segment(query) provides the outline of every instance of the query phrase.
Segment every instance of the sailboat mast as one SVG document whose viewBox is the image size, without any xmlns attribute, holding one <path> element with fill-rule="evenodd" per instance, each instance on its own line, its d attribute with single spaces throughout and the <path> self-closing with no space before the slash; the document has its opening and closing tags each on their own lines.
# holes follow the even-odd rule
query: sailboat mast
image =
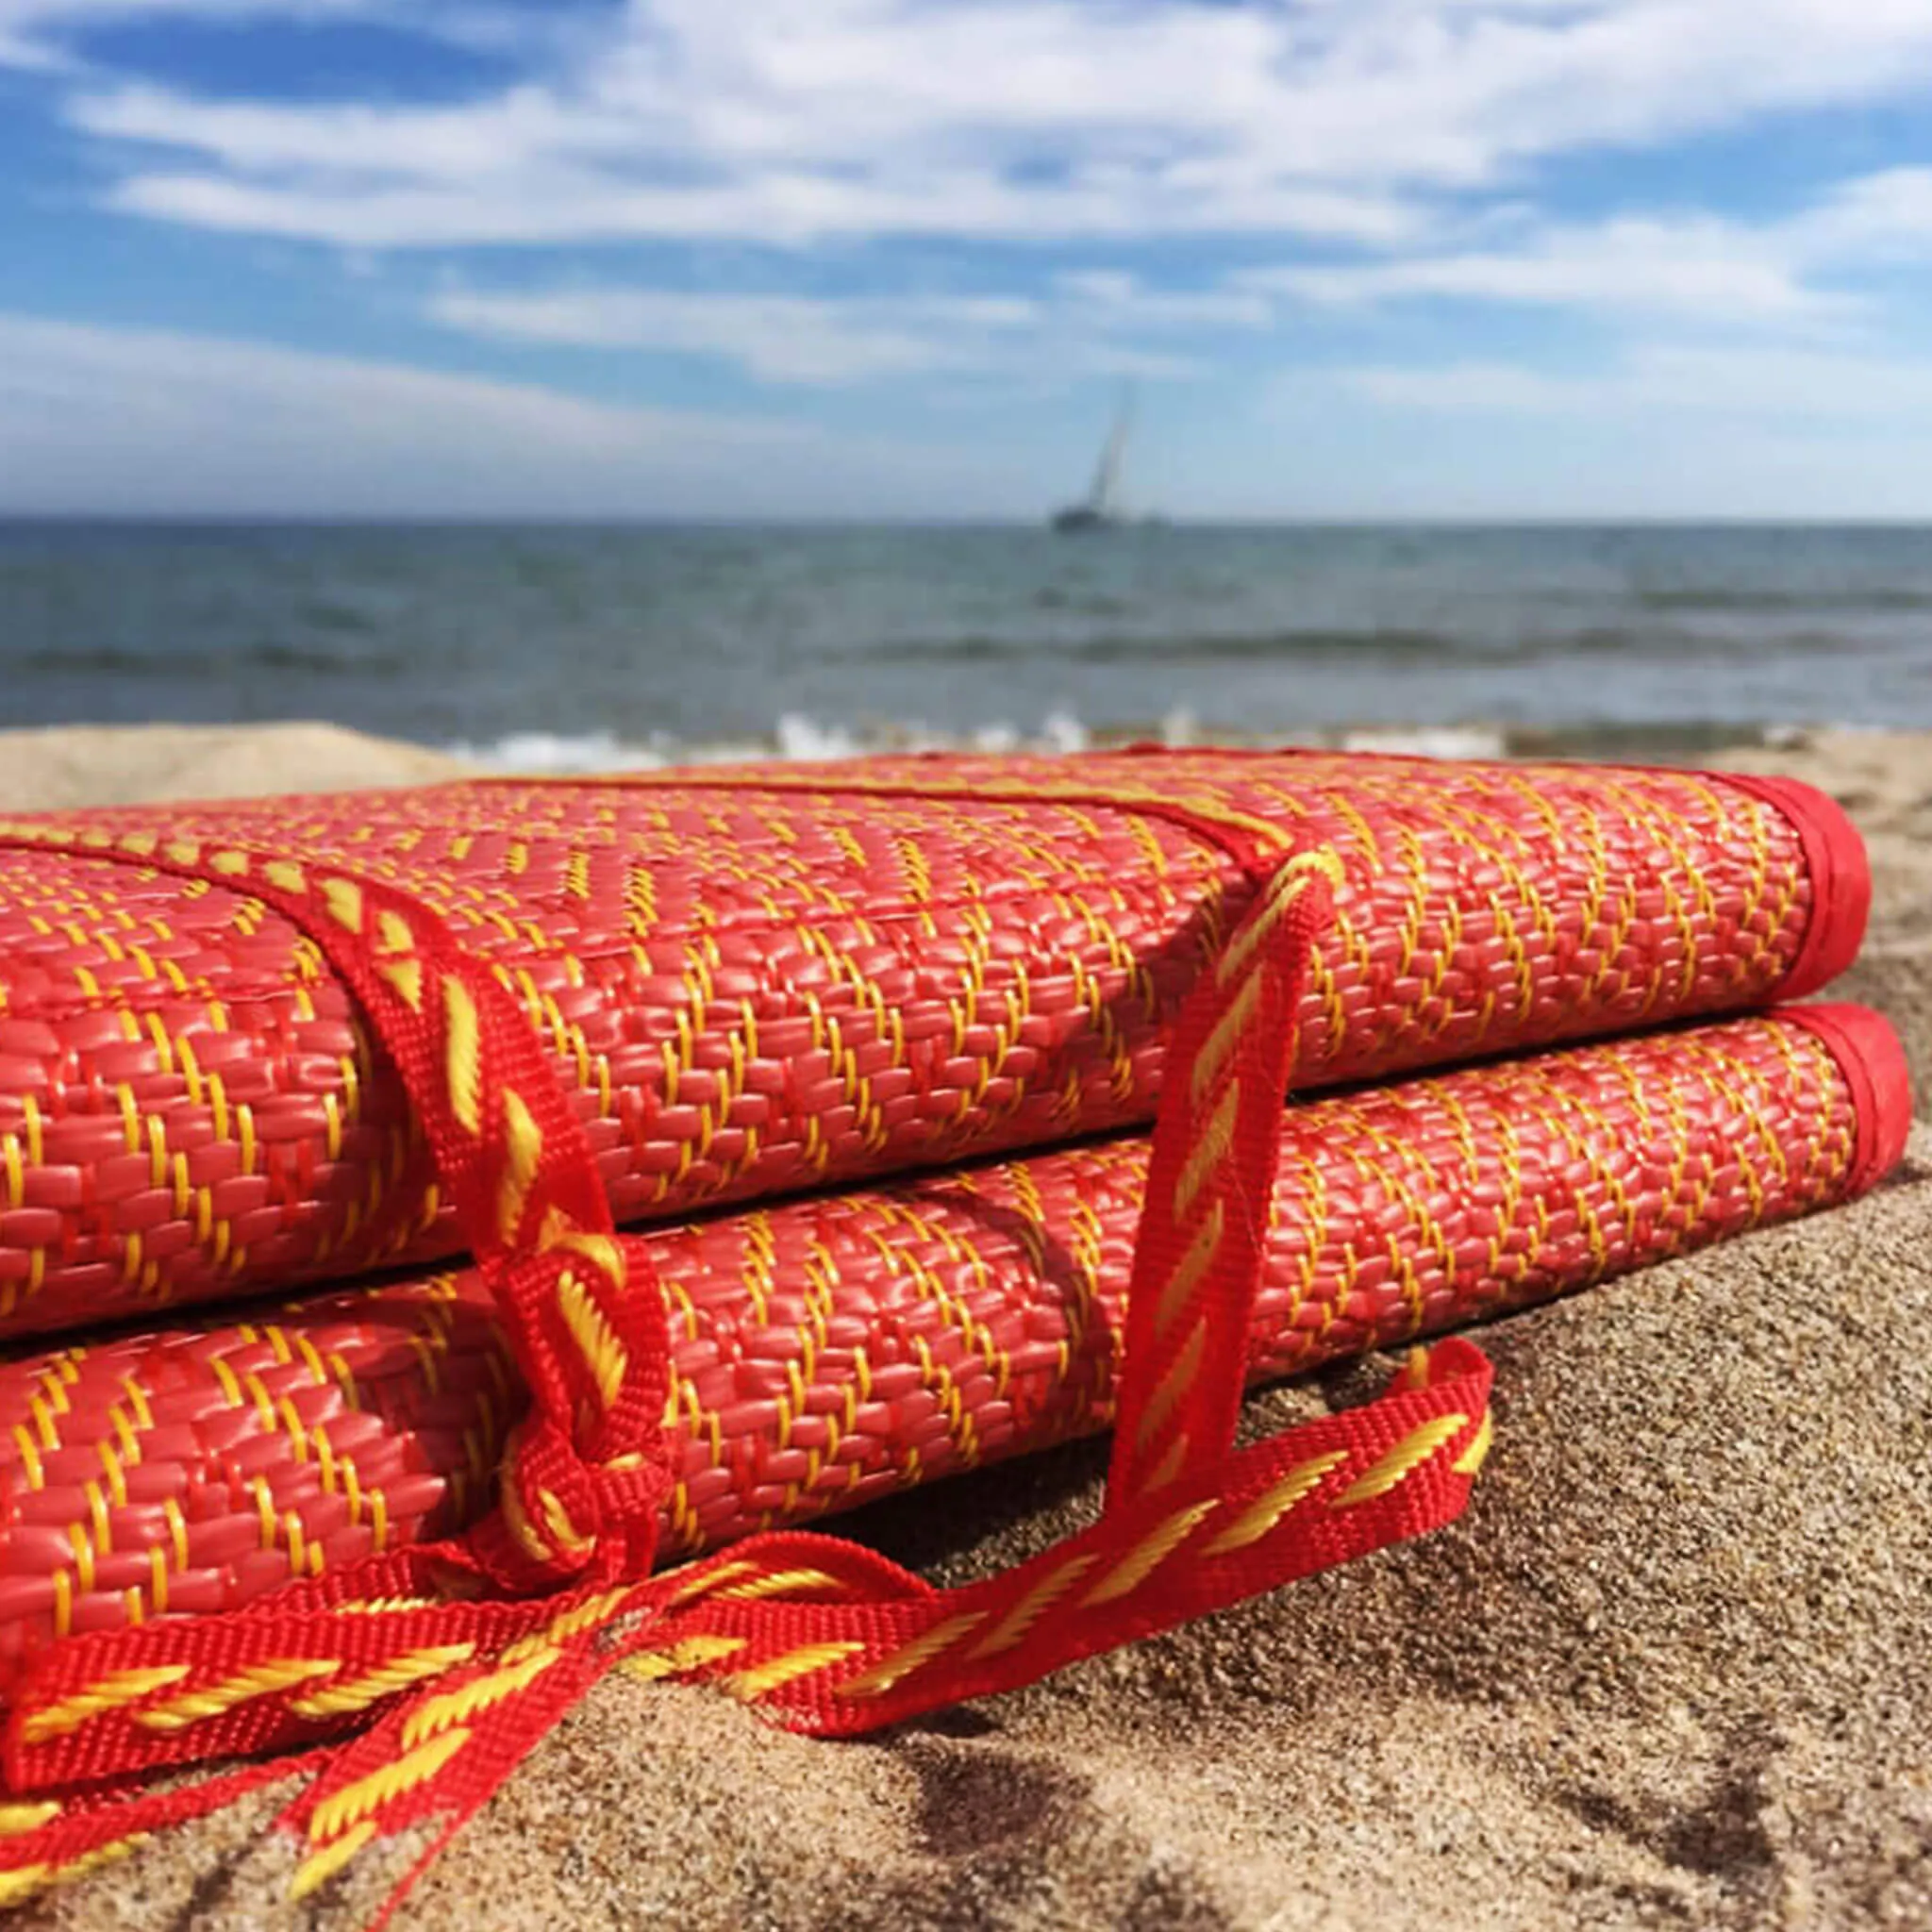
<svg viewBox="0 0 1932 1932">
<path fill-rule="evenodd" d="M 1051 527 L 1061 532 L 1093 531 L 1118 527 L 1125 522 L 1120 504 L 1120 483 L 1132 420 L 1134 397 L 1131 389 L 1124 389 L 1114 422 L 1099 460 L 1086 499 L 1055 511 L 1049 519 Z"/>
<path fill-rule="evenodd" d="M 1111 515 L 1117 508 L 1118 487 L 1133 414 L 1131 392 L 1124 394 L 1113 426 L 1099 460 L 1090 492 L 1090 504 L 1096 512 Z"/>
</svg>

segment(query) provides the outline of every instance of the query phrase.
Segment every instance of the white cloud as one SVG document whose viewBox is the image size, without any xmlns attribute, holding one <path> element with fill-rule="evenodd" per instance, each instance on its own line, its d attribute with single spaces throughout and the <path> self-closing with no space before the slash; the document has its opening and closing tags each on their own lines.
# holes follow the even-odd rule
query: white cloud
<svg viewBox="0 0 1932 1932">
<path fill-rule="evenodd" d="M 1709 345 L 1641 341 L 1594 372 L 1564 374 L 1490 359 L 1458 360 L 1430 367 L 1359 366 L 1324 376 L 1386 409 L 1446 416 L 1519 416 L 1541 420 L 1647 417 L 1655 421 L 1727 418 L 1788 433 L 1855 430 L 1922 447 L 1932 427 L 1932 359 L 1801 347 Z M 1277 397 L 1294 400 L 1304 391 L 1305 377 L 1285 377 Z"/>
<path fill-rule="evenodd" d="M 1391 243 L 1417 232 L 1428 197 L 1506 185 L 1526 163 L 1607 144 L 1643 146 L 1804 108 L 1907 96 L 1932 88 L 1932 9 L 1919 0 L 1321 0 L 1241 8 L 1197 0 L 633 0 L 572 54 L 536 60 L 520 84 L 458 106 L 220 101 L 148 88 L 88 90 L 71 104 L 77 127 L 130 150 L 114 192 L 119 207 L 173 221 L 378 248 L 677 235 L 788 242 L 853 236 L 1141 237 L 1181 233 L 1296 233 Z"/>
<path fill-rule="evenodd" d="M 1411 297 L 1434 297 L 1720 320 L 1726 325 L 1844 318 L 1856 308 L 1850 297 L 1807 286 L 1790 236 L 1707 217 L 1632 218 L 1538 231 L 1515 247 L 1424 256 L 1371 263 L 1256 271 L 1242 278 L 1245 284 L 1317 303 L 1345 306 Z"/>
<path fill-rule="evenodd" d="M 1889 263 L 1932 258 L 1932 169 L 1901 167 L 1834 184 L 1808 208 L 1782 219 L 1751 224 L 1696 212 L 1624 216 L 1591 224 L 1515 225 L 1514 239 L 1487 246 L 1373 260 L 1244 270 L 1232 278 L 1235 286 L 1342 308 L 1424 297 L 1579 309 L 1602 316 L 1703 323 L 1727 329 L 1850 323 L 1870 312 L 1870 302 L 1845 280 Z"/>
<path fill-rule="evenodd" d="M 1412 298 L 1568 308 L 1621 324 L 1735 339 L 1778 334 L 1841 339 L 1872 331 L 1880 312 L 1867 292 L 1844 283 L 1879 264 L 1932 256 L 1932 171 L 1902 168 L 1833 185 L 1798 214 L 1756 225 L 1697 213 L 1617 217 L 1593 224 L 1544 225 L 1505 214 L 1486 225 L 1512 239 L 1483 247 L 1325 263 L 1237 269 L 1200 288 L 1160 288 L 1120 269 L 1061 270 L 1037 294 L 850 295 L 834 298 L 581 285 L 510 291 L 451 288 L 429 301 L 432 319 L 468 333 L 518 341 L 670 351 L 713 357 L 769 382 L 840 383 L 954 369 L 1062 375 L 1139 367 L 1151 375 L 1200 373 L 1211 341 L 1234 331 L 1268 333 L 1298 306 L 1349 309 Z M 1496 381 L 1538 383 L 1511 373 Z"/>
<path fill-rule="evenodd" d="M 1324 372 L 1324 381 L 1353 392 L 1384 408 L 1399 411 L 1488 416 L 1560 414 L 1610 406 L 1609 383 L 1602 379 L 1558 375 L 1511 363 L 1473 359 L 1457 359 L 1426 366 L 1366 365 Z M 1298 374 L 1284 377 L 1276 388 L 1277 400 L 1291 403 L 1302 399 L 1307 379 Z"/>
<path fill-rule="evenodd" d="M 1016 484 L 972 453 L 838 438 L 783 420 L 608 406 L 538 388 L 193 336 L 76 325 L 0 313 L 0 514 L 76 510 L 93 513 L 271 515 L 740 515 L 792 512 L 808 504 L 824 514 L 857 513 L 894 501 L 910 513 L 1000 503 Z"/>
<path fill-rule="evenodd" d="M 1805 257 L 1820 262 L 1913 259 L 1932 256 L 1932 167 L 1898 166 L 1838 184 L 1815 208 L 1788 225 L 1787 231 L 1794 247 Z"/>
<path fill-rule="evenodd" d="M 734 364 L 759 380 L 777 383 L 841 384 L 943 370 L 1037 377 L 1108 373 L 1161 378 L 1197 374 L 1196 360 L 1145 340 L 1205 327 L 1265 329 L 1274 319 L 1270 300 L 1253 291 L 1156 291 L 1118 273 L 1077 272 L 1059 275 L 1043 295 L 973 294 L 815 297 L 578 286 L 524 292 L 451 288 L 431 298 L 426 312 L 438 323 L 468 333 L 519 341 L 584 347 L 636 348 L 701 356 Z"/>
<path fill-rule="evenodd" d="M 125 174 L 107 197 L 121 211 L 194 226 L 373 249 L 724 239 L 785 248 L 878 237 L 1041 241 L 1078 235 L 1131 242 L 1206 230 L 1316 236 L 1391 243 L 1415 229 L 1416 213 L 1392 196 L 1286 183 L 1199 185 L 1180 170 L 1142 173 L 1086 166 L 1047 184 L 964 165 L 729 168 L 692 179 L 661 156 L 596 158 L 575 152 L 578 138 L 519 158 L 493 138 L 493 117 L 515 120 L 516 108 L 445 110 L 410 130 L 367 125 L 369 109 L 343 109 L 329 126 L 312 125 L 326 110 L 245 109 L 258 124 L 300 120 L 296 147 L 313 143 L 330 161 L 203 171 L 144 167 Z M 127 139 L 134 125 L 175 128 L 167 144 L 194 148 L 188 130 L 207 128 L 208 109 L 150 95 L 136 114 L 121 95 L 82 103 L 75 118 L 87 131 Z M 379 156 L 398 147 L 409 158 L 386 167 Z M 475 154 L 475 167 L 445 166 L 451 156 Z"/>
<path fill-rule="evenodd" d="M 1274 309 L 1263 292 L 1230 283 L 1200 289 L 1151 287 L 1128 272 L 1110 270 L 1063 270 L 1053 278 L 1057 298 L 1084 317 L 1089 325 L 1152 330 L 1190 330 L 1199 328 L 1257 329 L 1271 325 Z"/>
<path fill-rule="evenodd" d="M 951 368 L 978 368 L 998 361 L 1003 344 L 1036 326 L 1032 304 L 991 300 L 922 303 L 916 300 L 825 300 L 768 295 L 716 295 L 639 290 L 586 289 L 530 294 L 450 291 L 433 298 L 427 311 L 437 322 L 479 335 L 572 346 L 631 347 L 701 355 L 736 363 L 760 380 L 817 384 Z"/>
</svg>

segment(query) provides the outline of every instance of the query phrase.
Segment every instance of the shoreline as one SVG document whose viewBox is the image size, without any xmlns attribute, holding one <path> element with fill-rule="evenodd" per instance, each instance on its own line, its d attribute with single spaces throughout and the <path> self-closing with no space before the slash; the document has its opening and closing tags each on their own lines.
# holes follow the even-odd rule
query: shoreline
<svg viewBox="0 0 1932 1932">
<path fill-rule="evenodd" d="M 0 729 L 0 809 L 37 810 L 138 802 L 424 783 L 473 774 L 573 775 L 741 760 L 827 762 L 877 752 L 1064 753 L 1155 742 L 1180 749 L 1222 743 L 1477 759 L 1576 760 L 1780 771 L 1802 765 L 1902 792 L 1917 761 L 1932 773 L 1932 726 L 1898 730 L 1846 724 L 1583 722 L 1558 726 L 1479 721 L 1440 724 L 1372 721 L 1282 735 L 1218 731 L 1179 713 L 1165 719 L 1091 729 L 1072 718 L 1055 717 L 1032 734 L 997 726 L 952 735 L 875 720 L 828 729 L 802 717 L 783 717 L 769 733 L 742 739 L 637 743 L 604 733 L 510 732 L 488 743 L 430 743 L 304 717 L 242 724 L 56 724 Z"/>
</svg>

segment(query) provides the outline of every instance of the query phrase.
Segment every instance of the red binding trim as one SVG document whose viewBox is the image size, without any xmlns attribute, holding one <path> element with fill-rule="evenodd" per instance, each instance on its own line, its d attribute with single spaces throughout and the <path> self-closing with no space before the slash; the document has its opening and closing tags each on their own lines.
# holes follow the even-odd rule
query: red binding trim
<svg viewBox="0 0 1932 1932">
<path fill-rule="evenodd" d="M 1872 897 L 1871 871 L 1863 839 L 1840 806 L 1819 789 L 1795 778 L 1727 773 L 1718 781 L 1768 802 L 1781 812 L 1800 836 L 1814 895 L 1811 918 L 1799 953 L 1785 979 L 1774 990 L 1779 1001 L 1801 999 L 1824 988 L 1849 967 L 1857 955 L 1867 927 Z"/>
<path fill-rule="evenodd" d="M 1913 1114 L 1910 1074 L 1902 1044 L 1890 1024 L 1880 1013 L 1850 1003 L 1825 1003 L 1777 1009 L 1774 1017 L 1800 1025 L 1816 1036 L 1832 1054 L 1853 1093 L 1858 1124 L 1849 1185 L 1852 1195 L 1866 1191 L 1897 1166 L 1904 1154 Z"/>
</svg>

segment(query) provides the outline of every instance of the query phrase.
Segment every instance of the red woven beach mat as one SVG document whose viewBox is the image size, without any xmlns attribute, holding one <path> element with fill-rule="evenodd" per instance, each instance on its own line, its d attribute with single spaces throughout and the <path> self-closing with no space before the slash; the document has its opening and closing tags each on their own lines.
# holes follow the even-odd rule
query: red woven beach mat
<svg viewBox="0 0 1932 1932">
<path fill-rule="evenodd" d="M 305 1355 L 298 1316 L 164 1341 L 146 1367 L 66 1351 L 27 1365 L 7 1493 L 84 1502 L 87 1514 L 11 1531 L 43 1586 L 9 1601 L 0 1897 L 66 1875 L 294 1766 L 307 1777 L 283 1817 L 295 1894 L 346 1882 L 364 1845 L 424 1825 L 426 1860 L 599 1674 L 701 1675 L 798 1728 L 847 1733 L 1007 1685 L 1450 1520 L 1490 1443 L 1488 1364 L 1462 1341 L 1418 1352 L 1384 1398 L 1241 1449 L 1233 1441 L 1244 1376 L 1557 1290 L 1662 1250 L 1856 1191 L 1897 1155 L 1904 1080 L 1883 1023 L 1845 1011 L 1763 1019 L 1289 1112 L 1287 1090 L 1757 1005 L 1821 985 L 1857 948 L 1867 888 L 1855 835 L 1815 793 L 1676 774 L 1208 754 L 758 771 L 14 822 L 5 826 L 0 1250 L 14 1332 L 470 1248 L 474 1278 L 387 1290 L 426 1401 L 348 1359 L 375 1303 L 325 1306 Z M 943 1592 L 854 1544 L 771 1523 L 1106 1421 L 1114 1430 L 1107 1508 L 1092 1527 L 1004 1575 Z M 944 1175 L 639 1237 L 614 1222 L 941 1163 Z M 960 1169 L 960 1160 L 1146 1120 L 1151 1142 Z M 223 1399 L 214 1406 L 177 1407 L 168 1377 L 205 1364 Z M 169 1768 L 258 1753 L 296 1753 L 182 1784 Z M 490 1434 L 508 1426 L 492 1507 L 478 1517 Z M 658 1557 L 749 1529 L 721 1553 L 659 1572 Z"/>
<path fill-rule="evenodd" d="M 1856 1007 L 1817 1006 L 1481 1067 L 1306 1104 L 1289 1116 L 1243 1367 L 1252 1383 L 1478 1321 L 1860 1192 L 1898 1159 L 1907 1113 L 1899 1047 L 1883 1020 Z M 672 1403 L 677 1477 L 664 1506 L 659 1554 L 673 1560 L 1105 1427 L 1112 1416 L 1135 1230 L 1149 1161 L 1145 1139 L 1120 1139 L 666 1228 L 648 1241 L 673 1310 Z M 230 1610 L 290 1580 L 468 1527 L 488 1507 L 499 1455 L 525 1401 L 496 1307 L 475 1270 L 330 1293 L 222 1320 L 74 1343 L 0 1364 L 0 1416 L 20 1418 L 0 1444 L 0 1656 L 164 1614 Z"/>
<path fill-rule="evenodd" d="M 1030 760 L 916 759 L 658 775 L 614 784 L 495 785 L 27 820 L 0 837 L 0 1335 L 45 1331 L 450 1255 L 462 1245 L 407 1094 L 358 997 L 266 873 L 223 872 L 260 854 L 338 928 L 362 928 L 361 880 L 405 894 L 502 980 L 554 1063 L 620 1224 L 1058 1141 L 1151 1120 L 1167 1035 L 1182 1000 L 1242 912 L 1256 854 L 1289 845 L 1332 865 L 1333 924 L 1312 955 L 1294 1021 L 1291 1082 L 1303 1089 L 1797 997 L 1828 981 L 1857 951 L 1870 892 L 1860 845 L 1835 805 L 1797 782 L 1575 767 L 1454 766 L 1405 758 L 1208 752 Z M 375 969 L 403 989 L 420 966 L 406 951 Z"/>
</svg>

